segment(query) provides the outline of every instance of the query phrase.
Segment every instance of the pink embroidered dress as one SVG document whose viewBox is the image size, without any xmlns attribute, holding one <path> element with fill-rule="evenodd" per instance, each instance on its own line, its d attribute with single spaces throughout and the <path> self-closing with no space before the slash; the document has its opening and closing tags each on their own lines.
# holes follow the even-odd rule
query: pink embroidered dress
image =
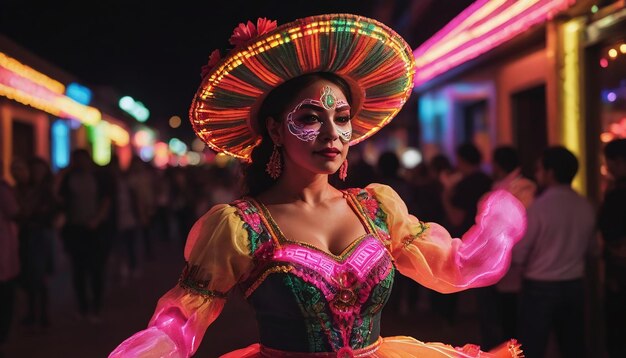
<svg viewBox="0 0 626 358">
<path fill-rule="evenodd" d="M 345 190 L 345 198 L 366 229 L 367 234 L 355 239 L 349 247 L 336 256 L 310 245 L 285 238 L 264 205 L 251 198 L 244 198 L 233 203 L 214 207 L 197 222 L 191 230 L 185 252 L 188 263 L 177 285 L 160 299 L 147 329 L 139 332 L 120 344 L 110 357 L 188 357 L 196 351 L 207 327 L 217 318 L 224 304 L 227 292 L 238 284 L 256 312 L 260 333 L 260 343 L 229 353 L 225 357 L 521 357 L 521 351 L 514 341 L 506 343 L 497 352 L 482 352 L 475 344 L 457 348 L 440 343 L 425 343 L 410 337 L 380 337 L 380 316 L 391 289 L 396 270 L 429 288 L 445 293 L 493 284 L 505 273 L 509 265 L 511 248 L 525 231 L 525 212 L 523 206 L 505 191 L 495 191 L 482 202 L 475 225 L 461 239 L 454 239 L 438 224 L 421 222 L 409 214 L 403 202 L 389 186 L 373 184 L 364 189 Z"/>
</svg>

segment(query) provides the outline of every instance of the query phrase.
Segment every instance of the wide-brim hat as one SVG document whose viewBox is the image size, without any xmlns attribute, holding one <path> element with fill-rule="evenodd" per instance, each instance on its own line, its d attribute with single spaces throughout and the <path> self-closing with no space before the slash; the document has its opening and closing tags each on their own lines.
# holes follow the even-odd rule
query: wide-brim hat
<svg viewBox="0 0 626 358">
<path fill-rule="evenodd" d="M 330 72 L 344 79 L 350 86 L 352 93 L 352 138 L 349 145 L 356 144 L 371 136 L 393 119 L 411 94 L 414 72 L 414 58 L 411 49 L 401 36 L 382 23 L 366 17 L 349 14 L 329 14 L 302 18 L 278 27 L 264 19 L 260 19 L 256 27 L 251 23 L 239 25 L 230 41 L 237 46 L 220 60 L 218 50 L 213 53 L 209 64 L 211 68 L 205 67 L 202 81 L 190 108 L 190 118 L 194 131 L 210 148 L 248 161 L 253 148 L 260 143 L 261 139 L 255 118 L 261 104 L 270 91 L 286 81 L 305 74 L 317 72 Z"/>
</svg>

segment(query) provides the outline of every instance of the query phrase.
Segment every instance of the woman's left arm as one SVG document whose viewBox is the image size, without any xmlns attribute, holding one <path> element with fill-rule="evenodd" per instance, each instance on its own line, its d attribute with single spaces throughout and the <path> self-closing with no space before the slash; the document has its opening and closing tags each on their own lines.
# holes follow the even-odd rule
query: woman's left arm
<svg viewBox="0 0 626 358">
<path fill-rule="evenodd" d="M 486 286 L 496 283 L 506 272 L 511 261 L 511 252 L 513 247 L 522 237 L 526 228 L 526 216 L 524 207 L 514 196 L 503 190 L 491 192 L 480 202 L 475 225 L 463 235 L 462 239 L 452 238 L 446 229 L 436 223 L 424 223 L 408 213 L 406 205 L 394 190 L 387 186 L 375 184 L 367 188 L 372 190 L 383 211 L 389 234 L 388 247 L 395 260 L 396 266 L 401 273 L 434 290 L 444 293 L 451 293 L 470 288 Z"/>
</svg>

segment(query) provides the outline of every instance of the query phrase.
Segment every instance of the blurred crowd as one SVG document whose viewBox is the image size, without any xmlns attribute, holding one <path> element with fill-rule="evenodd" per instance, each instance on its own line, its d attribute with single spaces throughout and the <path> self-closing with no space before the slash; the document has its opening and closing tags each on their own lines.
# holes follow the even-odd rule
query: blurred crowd
<svg viewBox="0 0 626 358">
<path fill-rule="evenodd" d="M 475 145 L 468 142 L 457 147 L 454 158 L 438 155 L 412 169 L 403 168 L 395 152 L 381 153 L 375 166 L 366 163 L 355 150 L 351 155 L 348 178 L 343 182 L 333 178 L 338 188 L 363 187 L 375 181 L 392 186 L 406 202 L 409 212 L 421 220 L 440 223 L 459 239 L 472 227 L 483 196 L 493 190 L 505 190 L 516 196 L 527 209 L 528 227 L 525 237 L 515 248 L 510 271 L 497 285 L 475 289 L 483 348 L 488 349 L 513 336 L 523 342 L 528 358 L 545 356 L 549 337 L 553 336 L 563 357 L 585 356 L 589 349 L 589 312 L 598 310 L 588 298 L 597 291 L 605 322 L 601 328 L 610 357 L 626 357 L 619 331 L 621 322 L 626 322 L 626 140 L 617 140 L 606 145 L 605 160 L 612 180 L 601 203 L 595 207 L 570 187 L 579 168 L 577 158 L 565 147 L 549 147 L 538 160 L 533 177 L 523 176 L 515 147 L 503 146 L 493 149 L 490 171 L 485 171 L 482 155 Z M 142 277 L 142 262 L 154 259 L 154 247 L 160 242 L 176 242 L 182 248 L 192 224 L 214 204 L 231 202 L 241 195 L 241 169 L 235 161 L 224 166 L 210 165 L 157 169 L 135 157 L 128 167 L 123 169 L 115 156 L 106 167 L 95 166 L 87 150 L 75 150 L 68 168 L 53 175 L 48 162 L 40 158 L 14 160 L 10 165 L 14 186 L 0 180 L 0 342 L 6 342 L 13 319 L 26 326 L 48 327 L 50 323 L 48 284 L 56 269 L 54 250 L 60 245 L 70 265 L 75 298 L 76 318 L 95 324 L 101 321 L 105 286 L 111 278 L 124 282 Z M 415 315 L 424 310 L 432 310 L 452 325 L 458 317 L 458 294 L 444 295 L 429 291 L 410 280 L 398 275 L 388 308 L 404 315 Z M 23 292 L 25 312 L 16 312 L 16 290 Z M 601 265 L 602 270 L 589 270 L 589 265 Z"/>
</svg>

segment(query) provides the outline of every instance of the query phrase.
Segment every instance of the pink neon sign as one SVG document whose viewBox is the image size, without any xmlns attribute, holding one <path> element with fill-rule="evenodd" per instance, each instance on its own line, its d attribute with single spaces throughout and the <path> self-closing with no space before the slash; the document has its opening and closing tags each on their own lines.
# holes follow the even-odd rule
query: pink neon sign
<svg viewBox="0 0 626 358">
<path fill-rule="evenodd" d="M 531 27 L 544 22 L 574 4 L 576 0 L 529 0 L 525 1 L 511 0 L 478 0 L 467 8 L 437 33 L 414 51 L 416 66 L 415 87 L 422 85 L 449 70 L 477 57 L 522 33 Z"/>
</svg>

